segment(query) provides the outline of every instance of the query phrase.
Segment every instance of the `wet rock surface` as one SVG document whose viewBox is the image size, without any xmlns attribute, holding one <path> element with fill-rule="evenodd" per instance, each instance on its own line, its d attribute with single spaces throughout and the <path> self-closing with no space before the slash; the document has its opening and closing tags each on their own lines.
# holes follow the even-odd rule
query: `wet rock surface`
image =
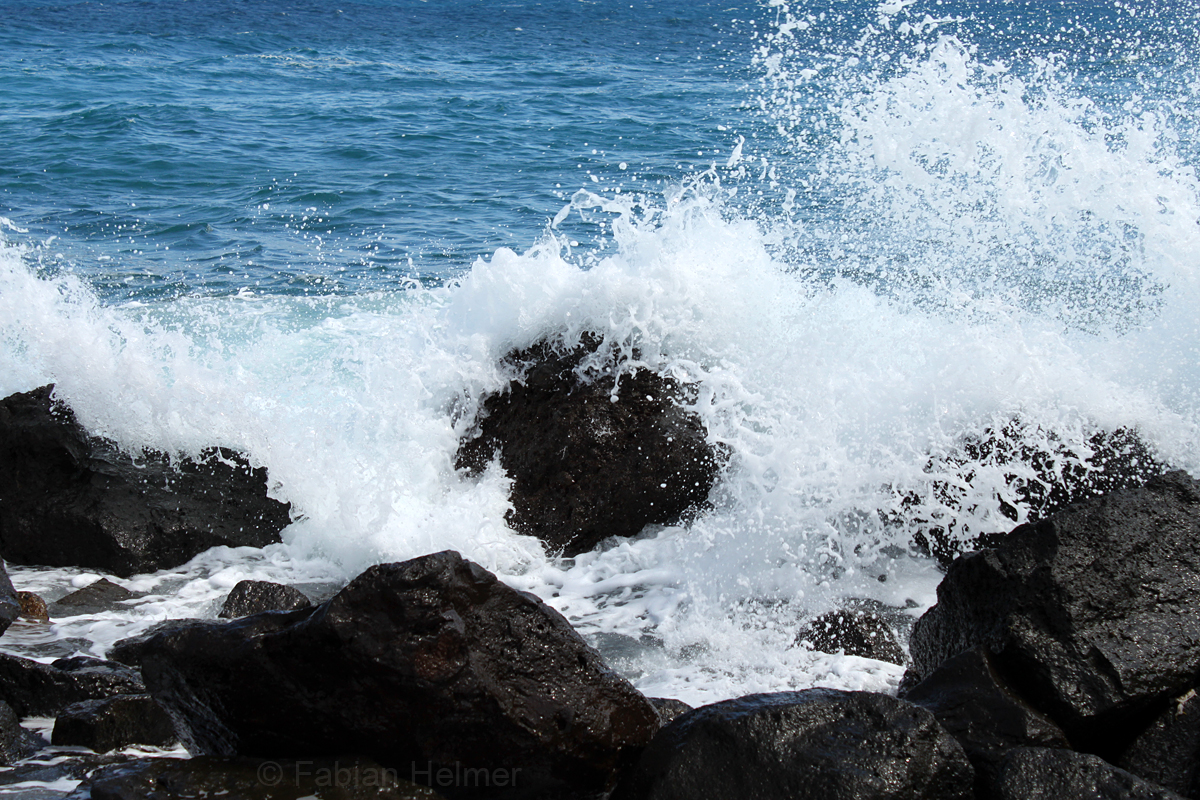
<svg viewBox="0 0 1200 800">
<path fill-rule="evenodd" d="M 9 765 L 21 759 L 26 758 L 44 747 L 46 743 L 40 736 L 22 727 L 16 714 L 7 703 L 0 701 L 0 765 Z"/>
<path fill-rule="evenodd" d="M 56 618 L 91 615 L 110 611 L 118 607 L 123 601 L 135 598 L 135 594 L 127 589 L 105 578 L 100 580 L 69 594 L 50 604 L 48 611 Z"/>
<path fill-rule="evenodd" d="M 871 800 L 886 798 L 971 798 L 972 771 L 960 746 L 925 709 L 882 694 L 813 689 L 800 692 L 754 695 L 699 708 L 676 719 L 656 736 L 614 794 L 614 800 L 655 800 L 773 798 L 800 800 Z"/>
<path fill-rule="evenodd" d="M 20 618 L 40 622 L 49 622 L 49 611 L 46 602 L 38 595 L 31 592 L 22 591 L 16 593 L 20 607 Z"/>
<path fill-rule="evenodd" d="M 977 648 L 958 655 L 942 664 L 925 680 L 901 692 L 901 697 L 931 711 L 943 727 L 958 740 L 975 770 L 977 800 L 988 798 L 997 779 L 1001 762 L 1009 750 L 1020 746 L 1069 747 L 1067 738 L 1054 722 L 1028 704 L 996 670 L 986 648 Z"/>
<path fill-rule="evenodd" d="M 1193 689 L 1184 695 L 1169 701 L 1166 707 L 1134 739 L 1114 763 L 1118 766 L 1144 779 L 1191 798 L 1200 797 L 1200 695 Z"/>
<path fill-rule="evenodd" d="M 0 653 L 0 698 L 9 704 L 19 717 L 40 716 L 53 716 L 72 703 L 124 694 L 137 694 L 146 691 L 139 671 L 122 664 L 85 657 L 59 659 L 49 664 Z"/>
<path fill-rule="evenodd" d="M 564 352 L 547 341 L 509 355 L 504 362 L 518 374 L 505 391 L 484 399 L 476 433 L 462 441 L 456 459 L 457 468 L 477 473 L 498 455 L 500 465 L 512 478 L 510 525 L 519 532 L 531 534 L 569 556 L 588 551 L 610 536 L 635 536 L 648 524 L 670 524 L 689 511 L 703 506 L 715 481 L 721 459 L 698 416 L 682 407 L 684 388 L 672 378 L 643 369 L 616 377 L 605 346 L 598 338 L 586 335 L 578 346 Z"/>
<path fill-rule="evenodd" d="M 818 616 L 802 628 L 797 636 L 797 643 L 825 653 L 841 653 L 903 665 L 908 659 L 895 633 L 884 617 L 872 611 L 849 608 L 835 610 Z"/>
<path fill-rule="evenodd" d="M 176 740 L 173 723 L 163 708 L 148 694 L 123 695 L 71 704 L 60 711 L 55 721 L 51 742 L 54 746 L 82 746 L 101 753 L 136 744 L 163 747 L 173 744 Z"/>
<path fill-rule="evenodd" d="M 0 635 L 21 615 L 21 602 L 8 574 L 2 558 L 0 561 Z"/>
<path fill-rule="evenodd" d="M 251 467 L 243 456 L 225 448 L 210 448 L 199 461 L 184 459 L 175 464 L 163 454 L 148 452 L 136 458 L 117 449 L 111 442 L 89 435 L 78 423 L 70 409 L 54 401 L 52 385 L 0 399 L 0 552 L 12 563 L 96 568 L 122 577 L 177 566 L 215 545 L 260 547 L 279 541 L 279 531 L 290 522 L 288 506 L 267 497 L 267 470 Z"/>
<path fill-rule="evenodd" d="M 1181 795 L 1143 780 L 1106 762 L 1097 756 L 1060 749 L 1036 748 L 1019 748 L 1010 752 L 1001 765 L 995 796 L 1001 800 L 1184 800 Z"/>
<path fill-rule="evenodd" d="M 193 622 L 166 628 L 137 646 L 148 687 L 173 717 L 186 746 L 195 754 L 295 757 L 342 752 L 360 752 L 391 768 L 474 769 L 477 786 L 436 787 L 453 797 L 525 797 L 602 792 L 609 787 L 622 760 L 648 742 L 659 724 L 651 703 L 602 663 L 562 616 L 532 596 L 511 589 L 456 553 L 448 552 L 370 568 L 329 601 L 311 609 L 260 614 L 225 623 Z"/>
<path fill-rule="evenodd" d="M 1189 690 L 1200 667 L 1200 483 L 1181 472 L 1171 472 L 1136 489 L 1118 491 L 1072 506 L 1036 524 L 1017 527 L 998 547 L 957 559 L 938 588 L 938 603 L 916 623 L 910 644 L 916 673 L 926 675 L 959 653 L 982 645 L 991 649 L 995 665 L 1035 707 L 1053 717 L 1077 747 L 1105 754 L 1121 746 L 1109 731 L 1127 731 L 1169 700 Z"/>
<path fill-rule="evenodd" d="M 1072 443 L 1053 432 L 1014 418 L 1001 425 L 989 426 L 979 434 L 965 437 L 958 450 L 930 459 L 926 473 L 953 476 L 953 480 L 934 479 L 925 498 L 912 493 L 904 498 L 901 516 L 917 528 L 914 544 L 946 566 L 964 552 L 995 546 L 1011 526 L 966 536 L 954 516 L 958 511 L 984 500 L 998 499 L 1001 515 L 1015 525 L 1024 513 L 1024 521 L 1034 523 L 1070 505 L 1117 490 L 1136 488 L 1169 470 L 1134 431 L 1123 428 L 1094 431 L 1083 440 Z M 999 496 L 993 499 L 983 487 L 982 472 L 1000 473 Z"/>
<path fill-rule="evenodd" d="M 226 599 L 218 616 L 226 619 L 242 617 L 266 611 L 282 610 L 286 611 L 307 608 L 313 604 L 303 593 L 291 587 L 271 582 L 263 581 L 244 580 L 235 585 Z"/>
</svg>

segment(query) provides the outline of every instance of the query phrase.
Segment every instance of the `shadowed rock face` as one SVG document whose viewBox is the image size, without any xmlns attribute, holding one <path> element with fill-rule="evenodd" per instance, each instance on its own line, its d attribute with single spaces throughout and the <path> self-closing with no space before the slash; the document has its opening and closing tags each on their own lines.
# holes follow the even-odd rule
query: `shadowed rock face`
<svg viewBox="0 0 1200 800">
<path fill-rule="evenodd" d="M 1012 750 L 1001 765 L 995 796 L 1000 800 L 1184 800 L 1183 796 L 1143 780 L 1092 755 L 1063 749 L 1024 747 Z"/>
<path fill-rule="evenodd" d="M 289 507 L 267 497 L 267 474 L 264 468 L 252 469 L 240 454 L 224 448 L 210 448 L 199 462 L 185 459 L 175 465 L 163 454 L 147 453 L 136 460 L 107 441 L 89 435 L 77 422 L 70 409 L 52 400 L 52 385 L 13 395 L 0 401 L 0 551 L 11 563 L 89 567 L 125 577 L 177 566 L 214 545 L 260 547 L 280 541 L 279 532 L 290 522 Z"/>
<path fill-rule="evenodd" d="M 227 623 L 193 622 L 158 632 L 137 647 L 148 688 L 172 715 L 186 746 L 195 754 L 298 758 L 336 753 L 362 753 L 406 776 L 413 772 L 436 775 L 440 769 L 471 769 L 476 782 L 498 770 L 522 770 L 508 785 L 437 787 L 449 796 L 530 797 L 545 793 L 603 793 L 627 753 L 647 744 L 659 725 L 654 707 L 626 681 L 610 671 L 561 616 L 539 600 L 500 583 L 493 575 L 451 551 L 402 562 L 371 567 L 325 604 L 305 610 L 263 613 Z"/>
<path fill-rule="evenodd" d="M 993 663 L 1035 707 L 1051 716 L 1078 747 L 1113 756 L 1121 744 L 1119 731 L 1128 737 L 1160 706 L 1191 689 L 1200 667 L 1200 484 L 1183 472 L 1171 472 L 1137 489 L 1121 490 L 1069 507 L 1036 524 L 1019 526 L 996 547 L 957 559 L 938 588 L 938 602 L 915 626 L 910 643 L 916 673 L 927 675 L 948 659 L 973 647 L 989 647 Z"/>
<path fill-rule="evenodd" d="M 614 795 L 614 800 L 742 800 L 746 798 L 791 798 L 795 800 L 966 800 L 971 797 L 972 770 L 959 744 L 938 724 L 930 712 L 893 697 L 871 693 L 813 689 L 800 692 L 753 695 L 698 708 L 675 719 L 656 736 Z"/>
<path fill-rule="evenodd" d="M 716 479 L 721 459 L 698 416 L 680 407 L 682 388 L 674 379 L 644 369 L 615 378 L 611 365 L 589 370 L 580 365 L 605 363 L 600 339 L 587 335 L 579 346 L 564 353 L 545 341 L 504 359 L 519 375 L 505 390 L 484 400 L 475 436 L 461 442 L 455 466 L 470 472 L 480 472 L 495 456 L 513 481 L 508 522 L 515 530 L 535 536 L 568 556 L 585 552 L 609 536 L 636 536 L 647 524 L 668 524 L 692 509 L 703 506 Z"/>
<path fill-rule="evenodd" d="M 135 694 L 145 691 L 139 672 L 122 664 L 86 657 L 59 659 L 49 664 L 0 653 L 0 698 L 9 704 L 19 716 L 54 716 L 63 708 L 73 703 L 123 694 Z"/>
</svg>

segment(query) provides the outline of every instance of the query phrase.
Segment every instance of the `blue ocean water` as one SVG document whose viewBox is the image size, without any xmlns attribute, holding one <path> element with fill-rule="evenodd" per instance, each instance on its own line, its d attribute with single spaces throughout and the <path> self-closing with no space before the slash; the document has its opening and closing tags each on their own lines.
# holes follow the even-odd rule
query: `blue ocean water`
<svg viewBox="0 0 1200 800">
<path fill-rule="evenodd" d="M 736 60 L 729 4 L 682 2 L 648 4 L 429 2 L 386 3 L 139 2 L 43 4 L 5 2 L 0 8 L 4 57 L 1 179 L 7 216 L 39 237 L 59 237 L 43 265 L 85 273 L 106 301 L 232 292 L 248 284 L 275 292 L 358 291 L 393 286 L 400 277 L 442 278 L 465 271 L 475 258 L 503 246 L 529 248 L 571 192 L 595 179 L 604 187 L 656 185 L 717 161 L 731 138 L 716 134 L 748 101 L 738 88 L 749 81 L 749 64 Z"/>
<path fill-rule="evenodd" d="M 102 655 L 112 642 L 168 616 L 209 616 L 238 579 L 278 580 L 326 592 L 371 563 L 453 548 L 556 606 L 646 693 L 703 703 L 751 692 L 814 686 L 894 690 L 901 667 L 796 646 L 797 626 L 849 598 L 879 601 L 915 616 L 933 602 L 938 569 L 908 548 L 913 529 L 894 520 L 906 497 L 966 535 L 1012 527 L 1002 512 L 1014 469 L 980 461 L 955 508 L 934 490 L 940 461 L 968 436 L 1018 420 L 1027 444 L 1081 450 L 1096 430 L 1135 429 L 1162 460 L 1200 475 L 1200 135 L 1200 9 L 1174 0 L 851 0 L 847 2 L 516 2 L 0 2 L 0 393 L 54 383 L 85 424 L 124 445 L 193 453 L 216 442 L 241 448 L 271 472 L 274 493 L 296 511 L 283 544 L 263 551 L 211 551 L 183 568 L 122 582 L 143 596 L 116 613 L 10 630 L 0 648 L 45 657 L 78 651 Z M 664 369 L 696 388 L 693 408 L 732 457 L 706 513 L 566 560 L 506 527 L 507 478 L 497 467 L 475 480 L 454 472 L 453 455 L 483 395 L 504 385 L 498 359 L 545 336 L 576 337 L 588 330 L 638 350 L 626 367 Z M 15 567 L 14 581 L 51 599 L 98 577 L 85 571 Z"/>
</svg>

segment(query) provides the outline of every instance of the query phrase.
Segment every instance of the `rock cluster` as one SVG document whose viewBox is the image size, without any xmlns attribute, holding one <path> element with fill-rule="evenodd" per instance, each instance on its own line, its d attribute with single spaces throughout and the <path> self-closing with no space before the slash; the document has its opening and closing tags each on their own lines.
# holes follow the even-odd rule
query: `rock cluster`
<svg viewBox="0 0 1200 800">
<path fill-rule="evenodd" d="M 722 459 L 698 416 L 682 406 L 684 388 L 671 377 L 643 369 L 619 375 L 612 347 L 590 334 L 572 349 L 547 340 L 508 355 L 504 362 L 516 376 L 505 389 L 484 399 L 475 431 L 461 443 L 456 460 L 457 468 L 477 473 L 496 457 L 512 479 L 510 525 L 517 531 L 536 536 L 556 550 L 572 556 L 591 549 L 610 536 L 636 536 L 646 525 L 671 523 L 687 512 L 705 505 Z"/>
<path fill-rule="evenodd" d="M 929 708 L 962 743 L 983 781 L 976 788 L 978 797 L 1017 797 L 1026 789 L 1004 788 L 1019 775 L 1023 788 L 1070 763 L 1076 777 L 1061 784 L 1050 780 L 1041 796 L 1084 797 L 1068 785 L 1135 785 L 1125 771 L 1184 795 L 1198 796 L 1194 766 L 1200 758 L 1200 728 L 1182 712 L 1190 705 L 1200 674 L 1200 483 L 1183 472 L 1169 472 L 1140 488 L 1121 490 L 1068 507 L 1039 522 L 1015 528 L 998 546 L 956 559 L 938 589 L 938 603 L 917 622 L 910 643 L 913 664 L 900 695 Z M 1095 758 L 1054 754 L 1068 748 Z M 1018 748 L 1040 748 L 1037 753 L 1011 754 Z M 1135 793 L 1094 796 L 1161 796 Z"/>
<path fill-rule="evenodd" d="M 628 754 L 647 744 L 659 725 L 656 710 L 639 692 L 606 667 L 563 617 L 536 598 L 507 587 L 490 574 L 452 551 L 370 568 L 325 604 L 297 611 L 263 613 L 230 622 L 193 622 L 162 630 L 137 646 L 147 686 L 173 717 L 184 742 L 193 754 L 289 758 L 350 752 L 368 756 L 384 766 L 426 778 L 447 796 L 487 797 L 604 792 Z M 446 788 L 436 782 L 442 770 L 469 776 Z"/>
</svg>

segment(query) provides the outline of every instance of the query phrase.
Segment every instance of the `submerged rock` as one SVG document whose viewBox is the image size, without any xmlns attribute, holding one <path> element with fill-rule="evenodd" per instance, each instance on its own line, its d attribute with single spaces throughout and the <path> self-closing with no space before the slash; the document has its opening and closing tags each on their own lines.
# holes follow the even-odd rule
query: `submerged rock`
<svg viewBox="0 0 1200 800">
<path fill-rule="evenodd" d="M 13 563 L 95 568 L 123 577 L 177 566 L 213 546 L 263 546 L 279 541 L 279 532 L 290 522 L 289 507 L 268 497 L 266 469 L 251 467 L 242 455 L 224 448 L 207 449 L 200 461 L 185 459 L 174 465 L 165 455 L 150 452 L 136 459 L 109 442 L 89 435 L 77 422 L 71 410 L 52 399 L 52 385 L 13 395 L 0 401 L 0 552 Z"/>
<path fill-rule="evenodd" d="M 507 587 L 488 572 L 450 551 L 370 568 L 325 604 L 304 610 L 264 613 L 229 622 L 191 622 L 168 627 L 127 651 L 140 659 L 148 687 L 172 715 L 185 745 L 195 754 L 297 757 L 355 751 L 403 772 L 416 768 L 433 781 L 442 769 L 470 769 L 474 784 L 437 788 L 452 797 L 533 797 L 542 794 L 599 793 L 608 788 L 625 755 L 645 745 L 659 726 L 655 709 L 639 692 L 609 669 L 562 616 L 536 598 Z"/>
<path fill-rule="evenodd" d="M 1074 503 L 1121 489 L 1136 488 L 1169 470 L 1132 429 L 1097 430 L 1081 442 L 1071 443 L 1055 432 L 1014 419 L 1002 425 L 985 428 L 982 434 L 964 437 L 958 450 L 930 460 L 924 471 L 932 475 L 954 477 L 931 480 L 927 494 L 910 493 L 903 498 L 899 519 L 916 528 L 914 545 L 947 566 L 961 553 L 997 544 L 1012 525 L 1003 525 L 993 531 L 964 531 L 956 516 L 960 511 L 981 502 L 998 502 L 1000 515 L 1009 522 L 1036 522 Z"/>
<path fill-rule="evenodd" d="M 307 608 L 312 605 L 311 601 L 301 592 L 291 587 L 267 581 L 244 580 L 235 585 L 226 599 L 217 617 L 224 618 L 235 618 L 263 612 L 280 610 L 285 611 Z"/>
<path fill-rule="evenodd" d="M 1059 723 L 1077 747 L 1106 754 L 1118 751 L 1143 717 L 1193 687 L 1200 665 L 1200 485 L 1183 472 L 1171 472 L 1138 489 L 1120 490 L 1070 507 L 1039 523 L 1017 527 L 999 546 L 957 559 L 938 588 L 938 603 L 917 622 L 909 645 L 917 673 L 925 676 L 958 653 L 980 646 L 990 648 L 993 662 L 1031 703 Z"/>
<path fill-rule="evenodd" d="M 698 416 L 682 407 L 683 388 L 675 379 L 644 369 L 617 377 L 605 344 L 590 334 L 578 346 L 565 351 L 546 341 L 508 355 L 504 362 L 518 373 L 506 389 L 483 400 L 476 435 L 461 442 L 455 466 L 478 473 L 498 454 L 500 466 L 512 477 L 510 525 L 519 532 L 531 534 L 569 556 L 584 552 L 610 536 L 634 536 L 648 524 L 667 524 L 705 503 L 718 474 L 720 458 Z"/>
<path fill-rule="evenodd" d="M 137 694 L 145 691 L 140 674 L 126 665 L 85 657 L 59 659 L 47 665 L 36 661 L 0 653 L 0 698 L 9 704 L 20 717 L 37 716 L 54 716 L 63 708 L 75 702 L 103 698 L 121 694 Z"/>
<path fill-rule="evenodd" d="M 1185 800 L 1181 795 L 1148 782 L 1093 755 L 1062 749 L 1034 748 L 1017 748 L 1010 752 L 1001 765 L 995 796 L 1001 800 Z"/>
<path fill-rule="evenodd" d="M 656 736 L 614 794 L 614 800 L 742 800 L 746 798 L 787 798 L 795 800 L 971 799 L 972 770 L 958 743 L 944 730 L 927 710 L 882 694 L 814 689 L 799 692 L 752 695 L 699 708 L 676 719 Z"/>
</svg>

